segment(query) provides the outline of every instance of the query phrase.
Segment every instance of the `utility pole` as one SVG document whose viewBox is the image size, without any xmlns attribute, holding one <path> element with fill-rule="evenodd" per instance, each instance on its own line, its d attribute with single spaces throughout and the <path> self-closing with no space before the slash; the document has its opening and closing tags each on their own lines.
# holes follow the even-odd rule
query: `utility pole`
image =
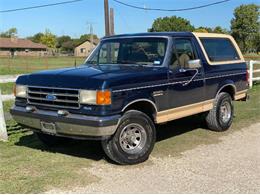
<svg viewBox="0 0 260 195">
<path fill-rule="evenodd" d="M 89 42 L 90 40 L 90 44 L 91 46 L 90 45 L 91 52 L 93 50 L 94 46 L 94 41 L 93 26 L 93 22 L 86 21 L 88 22 L 86 22 L 87 26 L 87 31 L 89 32 L 86 32 L 90 35 L 90 39 Z"/>
<path fill-rule="evenodd" d="M 110 31 L 109 16 L 109 7 L 108 0 L 104 0 L 104 6 L 105 20 L 105 36 L 109 36 L 110 35 Z"/>
<path fill-rule="evenodd" d="M 90 36 L 91 50 L 93 49 L 94 40 L 93 42 L 93 26 L 94 25 L 90 24 Z"/>
<path fill-rule="evenodd" d="M 114 27 L 114 9 L 112 8 L 110 8 L 110 35 L 114 35 L 115 34 Z"/>
</svg>

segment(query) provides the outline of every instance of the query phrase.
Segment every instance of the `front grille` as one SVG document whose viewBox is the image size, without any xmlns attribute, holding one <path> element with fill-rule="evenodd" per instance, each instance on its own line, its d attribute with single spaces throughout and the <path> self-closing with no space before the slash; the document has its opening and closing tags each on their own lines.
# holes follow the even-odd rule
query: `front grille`
<svg viewBox="0 0 260 195">
<path fill-rule="evenodd" d="M 79 101 L 79 90 L 69 89 L 56 88 L 38 87 L 29 86 L 28 89 L 27 95 L 27 99 L 29 104 L 44 106 L 62 108 L 64 108 L 79 109 L 80 106 Z M 49 96 L 55 97 L 52 99 L 48 99 L 48 95 Z"/>
</svg>

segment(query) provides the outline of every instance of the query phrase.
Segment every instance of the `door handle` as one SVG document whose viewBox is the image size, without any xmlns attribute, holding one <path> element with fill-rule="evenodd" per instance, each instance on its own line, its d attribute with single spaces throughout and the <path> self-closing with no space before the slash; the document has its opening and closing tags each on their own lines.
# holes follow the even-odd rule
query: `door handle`
<svg viewBox="0 0 260 195">
<path fill-rule="evenodd" d="M 181 68 L 179 70 L 180 73 L 184 73 L 187 72 L 187 69 Z"/>
</svg>

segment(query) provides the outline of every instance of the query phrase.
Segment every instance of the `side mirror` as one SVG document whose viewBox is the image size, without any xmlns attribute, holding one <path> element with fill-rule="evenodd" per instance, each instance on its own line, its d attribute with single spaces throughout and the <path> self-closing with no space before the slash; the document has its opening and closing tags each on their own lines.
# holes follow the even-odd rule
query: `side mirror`
<svg viewBox="0 0 260 195">
<path fill-rule="evenodd" d="M 200 59 L 196 59 L 194 60 L 189 60 L 188 63 L 188 68 L 191 69 L 197 69 L 201 67 L 201 60 Z"/>
</svg>

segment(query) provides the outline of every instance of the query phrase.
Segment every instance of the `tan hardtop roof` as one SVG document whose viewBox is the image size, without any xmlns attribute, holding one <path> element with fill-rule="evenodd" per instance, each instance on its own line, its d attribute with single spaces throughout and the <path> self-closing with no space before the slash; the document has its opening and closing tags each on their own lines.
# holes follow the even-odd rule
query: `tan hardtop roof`
<svg viewBox="0 0 260 195">
<path fill-rule="evenodd" d="M 192 34 L 196 37 L 209 37 L 224 38 L 232 38 L 232 36 L 227 34 L 212 33 L 204 33 L 196 32 L 192 32 Z"/>
<path fill-rule="evenodd" d="M 241 63 L 245 62 L 244 58 L 240 50 L 240 49 L 237 44 L 233 37 L 230 35 L 225 34 L 209 33 L 201 33 L 193 32 L 193 34 L 197 40 L 202 50 L 204 55 L 206 58 L 207 62 L 211 65 L 220 65 L 226 63 L 226 64 Z M 230 40 L 235 48 L 240 58 L 239 60 L 228 61 L 220 62 L 211 62 L 200 39 L 201 38 L 226 38 Z"/>
</svg>

